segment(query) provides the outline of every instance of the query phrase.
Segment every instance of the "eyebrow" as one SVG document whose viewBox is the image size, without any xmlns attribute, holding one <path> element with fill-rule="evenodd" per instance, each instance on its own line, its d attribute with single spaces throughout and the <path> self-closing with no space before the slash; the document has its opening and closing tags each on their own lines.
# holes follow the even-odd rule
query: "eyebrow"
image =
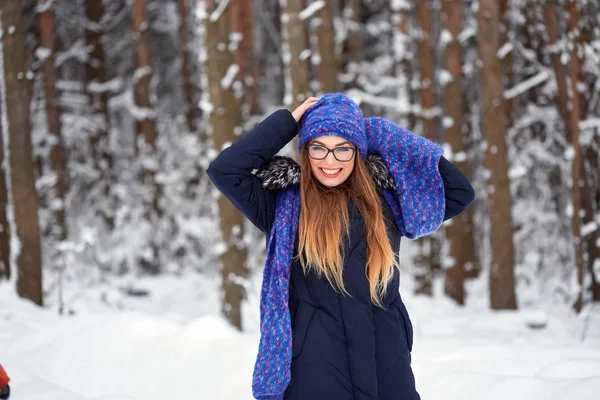
<svg viewBox="0 0 600 400">
<path fill-rule="evenodd" d="M 339 143 L 334 146 L 335 147 L 337 147 L 341 146 L 345 144 L 350 144 L 350 145 L 352 144 L 348 141 L 344 141 L 344 142 Z M 317 140 L 315 140 L 311 143 L 318 143 L 324 146 L 325 146 L 325 144 Z"/>
</svg>

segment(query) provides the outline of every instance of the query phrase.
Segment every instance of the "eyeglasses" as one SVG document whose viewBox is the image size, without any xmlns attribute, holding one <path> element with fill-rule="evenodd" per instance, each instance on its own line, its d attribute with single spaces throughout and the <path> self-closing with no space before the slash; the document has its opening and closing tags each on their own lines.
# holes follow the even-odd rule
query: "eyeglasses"
<svg viewBox="0 0 600 400">
<path fill-rule="evenodd" d="M 308 153 L 310 157 L 316 160 L 323 160 L 332 152 L 336 160 L 342 162 L 347 162 L 353 159 L 356 148 L 352 147 L 337 147 L 334 149 L 330 149 L 321 145 L 313 144 L 308 145 Z"/>
</svg>

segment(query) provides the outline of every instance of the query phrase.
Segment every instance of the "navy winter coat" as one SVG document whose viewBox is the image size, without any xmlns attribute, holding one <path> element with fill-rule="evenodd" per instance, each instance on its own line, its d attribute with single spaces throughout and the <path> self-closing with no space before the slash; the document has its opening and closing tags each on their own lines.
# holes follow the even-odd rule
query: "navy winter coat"
<svg viewBox="0 0 600 400">
<path fill-rule="evenodd" d="M 353 202 L 349 200 L 350 234 L 345 240 L 344 284 L 351 297 L 338 294 L 324 278 L 319 279 L 312 272 L 305 275 L 298 260 L 291 267 L 289 298 L 293 340 L 291 380 L 285 394 L 285 400 L 419 400 L 411 367 L 411 354 L 413 339 L 412 324 L 399 292 L 399 274 L 397 270 L 384 302 L 385 310 L 372 304 L 369 291 L 369 284 L 365 274 L 366 254 L 363 219 Z M 218 189 L 256 226 L 268 237 L 274 222 L 275 192 L 263 188 L 261 180 L 252 171 L 263 166 L 298 133 L 298 125 L 289 111 L 284 109 L 274 113 L 221 153 L 209 166 L 207 174 Z M 462 173 L 442 156 L 438 169 L 444 183 L 446 205 L 445 220 L 461 213 L 474 199 L 473 189 Z M 390 207 L 382 197 L 383 210 L 390 242 L 397 256 L 399 252 L 401 234 L 396 224 Z M 295 255 L 298 243 L 296 238 Z"/>
</svg>

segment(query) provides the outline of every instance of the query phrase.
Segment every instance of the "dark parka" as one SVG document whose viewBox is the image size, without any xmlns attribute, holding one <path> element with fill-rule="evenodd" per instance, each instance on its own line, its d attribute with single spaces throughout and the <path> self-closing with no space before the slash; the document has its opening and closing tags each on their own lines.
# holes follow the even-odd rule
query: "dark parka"
<svg viewBox="0 0 600 400">
<path fill-rule="evenodd" d="M 410 365 L 413 336 L 412 324 L 399 292 L 399 274 L 397 270 L 384 301 L 384 309 L 372 304 L 365 270 L 366 251 L 363 220 L 355 205 L 349 200 L 350 234 L 344 240 L 345 260 L 343 277 L 345 287 L 351 296 L 341 295 L 332 288 L 326 279 L 317 277 L 312 273 L 304 274 L 298 261 L 294 261 L 291 268 L 289 299 L 293 339 L 291 379 L 285 394 L 285 400 L 410 400 L 419 399 Z M 297 165 L 281 172 L 281 164 L 275 172 L 269 162 L 298 132 L 298 124 L 288 110 L 279 110 L 267 118 L 244 136 L 222 152 L 209 166 L 207 174 L 218 189 L 256 226 L 269 237 L 274 222 L 275 206 L 275 191 L 264 188 L 262 179 L 275 173 L 279 178 L 278 186 L 284 187 L 297 180 Z M 452 164 L 442 157 L 438 168 L 444 184 L 446 205 L 445 220 L 458 215 L 473 201 L 474 191 L 464 175 Z M 394 251 L 398 256 L 401 235 L 386 201 L 381 196 L 388 235 Z M 296 238 L 295 257 L 298 243 Z"/>
</svg>

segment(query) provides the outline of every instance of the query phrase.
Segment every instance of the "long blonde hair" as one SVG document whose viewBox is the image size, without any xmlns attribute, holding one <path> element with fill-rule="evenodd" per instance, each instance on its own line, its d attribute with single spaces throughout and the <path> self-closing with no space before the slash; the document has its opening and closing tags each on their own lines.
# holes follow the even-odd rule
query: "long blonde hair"
<svg viewBox="0 0 600 400">
<path fill-rule="evenodd" d="M 367 256 L 366 269 L 370 290 L 370 296 L 373 303 L 382 307 L 382 298 L 386 295 L 388 284 L 393 279 L 394 268 L 398 268 L 398 263 L 388 237 L 384 220 L 381 201 L 364 161 L 356 152 L 354 169 L 346 181 L 338 186 L 330 188 L 324 187 L 313 177 L 308 154 L 307 147 L 303 146 L 300 153 L 301 176 L 300 184 L 301 206 L 298 231 L 299 236 L 298 256 L 305 274 L 312 269 L 319 276 L 325 276 L 333 288 L 348 296 L 343 281 L 344 253 L 342 233 L 349 234 L 349 219 L 347 205 L 348 196 L 353 200 L 364 220 Z"/>
</svg>

